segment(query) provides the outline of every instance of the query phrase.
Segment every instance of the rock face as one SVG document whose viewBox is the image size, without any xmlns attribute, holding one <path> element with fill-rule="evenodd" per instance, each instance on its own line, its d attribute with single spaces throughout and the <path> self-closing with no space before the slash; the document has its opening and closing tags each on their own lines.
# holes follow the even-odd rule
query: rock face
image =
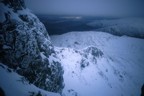
<svg viewBox="0 0 144 96">
<path fill-rule="evenodd" d="M 63 70 L 60 63 L 59 63 L 55 54 L 55 52 L 50 40 L 49 36 L 44 26 L 35 15 L 34 15 L 27 9 L 26 8 L 23 0 L 1 0 L 0 3 L 0 54 L 0 62 L 1 62 L 12 68 L 21 75 L 25 77 L 29 82 L 43 89 L 54 92 L 61 92 L 63 87 L 64 87 L 63 83 L 63 79 L 62 74 L 63 76 Z"/>
<path fill-rule="evenodd" d="M 0 96 L 5 96 L 5 95 L 4 91 L 0 88 Z"/>
</svg>

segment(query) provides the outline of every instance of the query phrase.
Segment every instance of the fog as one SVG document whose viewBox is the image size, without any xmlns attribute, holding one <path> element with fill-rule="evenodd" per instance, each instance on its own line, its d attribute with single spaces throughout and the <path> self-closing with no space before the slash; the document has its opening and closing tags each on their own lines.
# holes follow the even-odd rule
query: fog
<svg viewBox="0 0 144 96">
<path fill-rule="evenodd" d="M 25 0 L 26 2 L 27 7 L 33 11 L 34 13 L 45 14 L 59 14 L 64 15 L 62 14 L 71 15 L 86 15 L 107 16 L 118 16 L 135 15 L 142 15 L 144 14 L 143 9 L 144 9 L 143 4 L 144 6 L 144 1 L 142 0 Z"/>
</svg>

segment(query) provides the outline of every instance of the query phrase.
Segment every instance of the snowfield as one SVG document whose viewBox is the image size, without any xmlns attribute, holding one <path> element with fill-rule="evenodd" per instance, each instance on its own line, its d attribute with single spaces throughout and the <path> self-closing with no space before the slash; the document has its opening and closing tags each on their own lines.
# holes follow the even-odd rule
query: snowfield
<svg viewBox="0 0 144 96">
<path fill-rule="evenodd" d="M 55 47 L 56 52 L 62 63 L 62 65 L 64 69 L 64 79 L 65 87 L 63 91 L 63 96 L 140 96 L 141 87 L 144 83 L 144 58 L 143 60 L 144 54 L 144 40 L 142 39 L 135 38 L 124 36 L 120 37 L 116 36 L 106 33 L 99 32 L 95 32 L 89 31 L 91 32 L 72 32 L 61 35 L 53 36 L 51 36 L 51 40 Z"/>
</svg>

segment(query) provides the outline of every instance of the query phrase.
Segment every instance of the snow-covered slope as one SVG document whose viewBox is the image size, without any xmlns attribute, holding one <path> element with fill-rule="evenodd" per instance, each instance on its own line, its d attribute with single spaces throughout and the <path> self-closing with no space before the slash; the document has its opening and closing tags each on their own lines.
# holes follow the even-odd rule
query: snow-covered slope
<svg viewBox="0 0 144 96">
<path fill-rule="evenodd" d="M 5 96 L 61 96 L 58 94 L 46 91 L 43 90 L 37 87 L 32 84 L 31 84 L 25 80 L 25 78 L 21 76 L 14 72 L 12 71 L 14 70 L 9 68 L 3 64 L 0 63 L 0 78 L 1 76 L 0 83 L 0 89 L 1 87 L 4 92 Z"/>
<path fill-rule="evenodd" d="M 114 19 L 110 20 L 112 19 L 104 20 L 98 20 L 91 22 L 86 25 L 91 26 L 96 28 L 96 31 L 100 31 L 109 33 L 120 36 L 123 35 L 131 36 L 133 37 L 144 38 L 144 26 L 143 28 L 144 24 L 144 18 L 123 18 L 119 19 Z"/>
<path fill-rule="evenodd" d="M 64 68 L 64 80 L 65 86 L 63 91 L 63 95 L 66 96 L 140 96 L 141 85 L 142 86 L 144 82 L 144 75 L 143 77 L 144 71 L 144 58 L 143 60 L 144 54 L 144 40 L 142 39 L 128 37 L 126 36 L 120 37 L 108 34 L 109 33 L 95 32 L 70 32 L 72 33 L 67 33 L 62 35 L 56 36 L 51 36 L 51 39 L 54 45 L 57 46 L 55 49 L 57 52 L 57 54 L 61 61 Z"/>
</svg>

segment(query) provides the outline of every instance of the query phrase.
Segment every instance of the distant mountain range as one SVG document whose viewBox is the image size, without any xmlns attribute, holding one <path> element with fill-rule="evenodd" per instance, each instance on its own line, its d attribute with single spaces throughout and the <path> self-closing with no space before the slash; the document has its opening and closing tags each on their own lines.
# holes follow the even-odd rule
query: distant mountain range
<svg viewBox="0 0 144 96">
<path fill-rule="evenodd" d="M 89 31 L 99 31 L 109 33 L 118 36 L 123 36 L 123 35 L 140 38 L 144 38 L 144 26 L 143 28 L 144 22 L 144 17 L 126 17 L 121 18 L 107 17 L 103 17 L 85 16 L 70 16 L 56 15 L 52 16 L 48 15 L 37 15 L 44 24 L 46 27 L 50 35 L 57 35 L 63 34 L 68 32 L 77 31 L 84 31 L 82 32 Z"/>
</svg>

